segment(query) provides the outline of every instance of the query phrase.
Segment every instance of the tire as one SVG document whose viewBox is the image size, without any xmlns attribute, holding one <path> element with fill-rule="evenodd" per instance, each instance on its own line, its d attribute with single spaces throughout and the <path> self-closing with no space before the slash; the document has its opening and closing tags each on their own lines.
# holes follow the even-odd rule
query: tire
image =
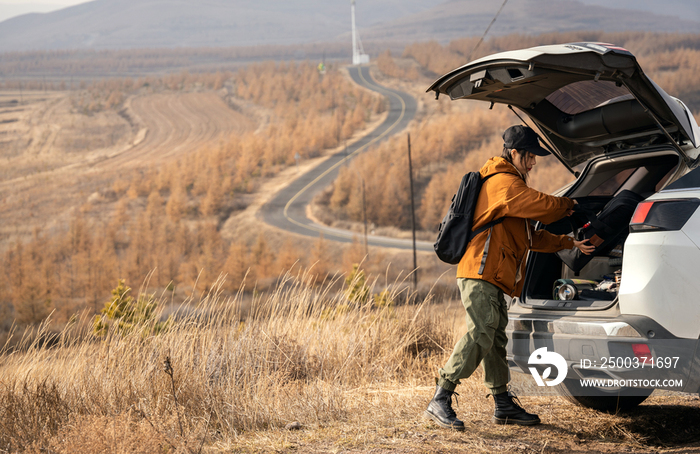
<svg viewBox="0 0 700 454">
<path fill-rule="evenodd" d="M 578 379 L 566 379 L 556 388 L 561 396 L 572 403 L 585 407 L 604 412 L 613 413 L 628 411 L 636 407 L 649 397 L 654 389 L 630 388 L 625 387 L 614 390 L 606 390 L 598 389 L 598 395 L 590 395 L 590 388 L 583 390 Z"/>
</svg>

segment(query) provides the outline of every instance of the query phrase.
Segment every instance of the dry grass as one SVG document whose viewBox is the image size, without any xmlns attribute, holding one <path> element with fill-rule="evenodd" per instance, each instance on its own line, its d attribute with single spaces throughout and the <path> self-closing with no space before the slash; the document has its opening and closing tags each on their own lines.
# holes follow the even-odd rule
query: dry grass
<svg viewBox="0 0 700 454">
<path fill-rule="evenodd" d="M 283 276 L 273 292 L 244 301 L 243 295 L 223 299 L 218 287 L 180 307 L 169 331 L 157 336 L 149 336 L 149 326 L 123 336 L 114 331 L 102 339 L 91 334 L 88 320 L 77 320 L 52 340 L 46 328 L 0 355 L 0 452 L 109 452 L 113 453 L 190 452 L 522 452 L 647 452 L 667 449 L 698 453 L 700 406 L 696 396 L 652 397 L 646 405 L 627 415 L 608 415 L 570 405 L 557 397 L 523 397 L 524 406 L 542 416 L 543 425 L 532 428 L 494 426 L 489 422 L 493 409 L 478 372 L 459 387 L 458 413 L 468 428 L 463 434 L 439 429 L 421 415 L 433 391 L 432 378 L 452 349 L 454 320 L 463 318 L 458 304 L 433 304 L 430 297 L 397 307 L 347 300 L 338 280 L 320 288 L 313 286 L 308 274 L 302 273 Z M 300 430 L 284 429 L 296 421 Z M 394 300 L 406 300 L 395 291 Z"/>
<path fill-rule="evenodd" d="M 359 391 L 382 385 L 424 381 L 434 354 L 451 342 L 451 331 L 425 312 L 425 303 L 399 308 L 374 306 L 372 301 L 347 301 L 343 292 L 331 293 L 332 284 L 317 290 L 312 286 L 307 275 L 283 277 L 272 294 L 256 297 L 244 320 L 241 296 L 223 300 L 217 287 L 197 301 L 182 308 L 168 333 L 150 337 L 148 327 L 124 336 L 113 330 L 103 340 L 92 335 L 83 319 L 67 327 L 52 343 L 42 342 L 46 335 L 34 336 L 35 341 L 26 340 L 0 357 L 0 449 L 13 452 L 36 448 L 74 451 L 72 447 L 50 448 L 58 436 L 80 443 L 112 444 L 108 431 L 94 429 L 100 425 L 130 427 L 165 449 L 197 452 L 197 443 L 232 445 L 241 433 L 282 427 L 295 420 L 306 426 L 347 420 Z M 102 436 L 88 435 L 94 431 L 105 432 Z"/>
</svg>

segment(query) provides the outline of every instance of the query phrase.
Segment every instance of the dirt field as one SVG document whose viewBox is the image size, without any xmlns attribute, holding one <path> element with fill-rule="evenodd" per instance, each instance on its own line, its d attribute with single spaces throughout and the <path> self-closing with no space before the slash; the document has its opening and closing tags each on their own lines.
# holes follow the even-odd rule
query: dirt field
<svg viewBox="0 0 700 454">
<path fill-rule="evenodd" d="M 109 197 L 105 198 L 115 178 L 121 173 L 157 165 L 196 150 L 206 144 L 215 144 L 231 135 L 254 129 L 258 126 L 243 113 L 229 108 L 216 92 L 206 91 L 190 93 L 172 92 L 143 94 L 127 99 L 120 110 L 108 109 L 87 113 L 80 112 L 75 106 L 75 93 L 63 92 L 4 92 L 0 93 L 0 214 L 3 221 L 0 227 L 0 242 L 27 235 L 38 225 L 50 228 L 65 222 L 73 211 L 87 202 L 89 198 L 110 202 Z"/>
<path fill-rule="evenodd" d="M 254 129 L 256 125 L 244 115 L 229 108 L 216 93 L 209 92 L 202 93 L 160 94 L 140 96 L 130 100 L 125 114 L 139 130 L 133 140 L 132 145 L 110 156 L 96 166 L 102 168 L 127 166 L 131 167 L 148 166 L 169 160 L 196 149 L 207 143 L 215 143 L 233 134 L 238 134 Z"/>
<path fill-rule="evenodd" d="M 303 426 L 298 430 L 277 429 L 264 432 L 246 433 L 220 451 L 245 452 L 303 452 L 316 454 L 327 453 L 399 453 L 403 454 L 456 453 L 584 454 L 643 453 L 647 454 L 668 453 L 700 453 L 700 446 L 697 423 L 700 412 L 700 401 L 695 397 L 675 397 L 651 398 L 634 411 L 626 414 L 610 415 L 574 406 L 558 398 L 522 398 L 528 410 L 539 414 L 543 421 L 541 425 L 530 427 L 496 425 L 490 422 L 494 405 L 480 390 L 472 389 L 460 397 L 460 404 L 454 408 L 465 423 L 466 431 L 458 432 L 443 429 L 421 416 L 432 390 L 427 387 L 418 387 L 408 390 L 384 390 L 364 393 L 359 399 L 367 407 L 366 412 L 380 401 L 386 406 L 388 398 L 376 398 L 376 394 L 401 394 L 402 401 L 388 420 L 374 420 L 366 414 L 346 422 Z"/>
</svg>

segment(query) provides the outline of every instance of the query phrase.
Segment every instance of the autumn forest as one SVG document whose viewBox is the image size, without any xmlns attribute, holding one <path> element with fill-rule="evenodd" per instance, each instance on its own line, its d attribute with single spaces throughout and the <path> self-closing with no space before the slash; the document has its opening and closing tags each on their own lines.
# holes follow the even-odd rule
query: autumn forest
<svg viewBox="0 0 700 454">
<path fill-rule="evenodd" d="M 67 214 L 48 228 L 48 219 L 28 219 L 0 235 L 0 316 L 7 330 L 14 320 L 20 326 L 39 322 L 50 313 L 63 322 L 82 309 L 98 313 L 119 279 L 153 289 L 209 288 L 221 274 L 228 275 L 224 290 L 234 294 L 245 279 L 248 291 L 263 289 L 282 272 L 296 265 L 315 266 L 319 282 L 337 272 L 347 272 L 365 256 L 358 243 L 340 248 L 321 238 L 308 244 L 289 237 L 270 235 L 254 227 L 236 228 L 231 220 L 248 208 L 266 182 L 292 171 L 299 161 L 316 160 L 345 143 L 385 113 L 386 103 L 381 96 L 353 85 L 338 62 L 329 61 L 321 73 L 317 62 L 251 63 L 236 69 L 200 73 L 176 68 L 193 55 L 192 51 L 154 53 L 135 52 L 131 58 L 123 52 L 100 52 L 97 64 L 109 69 L 113 58 L 140 63 L 157 61 L 163 67 L 172 66 L 170 74 L 103 78 L 86 75 L 79 84 L 64 80 L 22 79 L 21 75 L 36 58 L 36 53 L 15 55 L 0 63 L 4 75 L 0 89 L 23 96 L 50 91 L 68 94 L 70 112 L 78 119 L 112 115 L 126 126 L 112 134 L 116 144 L 122 136 L 139 133 L 128 107 L 140 97 L 190 93 L 214 93 L 231 109 L 245 116 L 237 133 L 201 144 L 192 152 L 112 168 L 98 175 L 86 173 L 86 192 L 66 205 Z M 478 106 L 457 106 L 422 93 L 436 75 L 492 52 L 557 42 L 596 41 L 612 42 L 632 50 L 652 78 L 668 92 L 685 100 L 697 117 L 700 110 L 700 36 L 692 35 L 580 32 L 534 36 L 513 35 L 486 40 L 475 52 L 476 39 L 467 38 L 444 45 L 434 42 L 409 44 L 400 56 L 387 50 L 376 57 L 375 77 L 382 84 L 397 86 L 420 99 L 419 115 L 406 132 L 411 134 L 418 228 L 422 239 L 430 239 L 461 176 L 499 151 L 501 130 L 518 121 L 507 109 L 489 111 Z M 366 217 L 374 230 L 401 232 L 411 228 L 406 134 L 401 134 L 365 152 L 342 170 L 334 185 L 315 201 L 314 212 L 323 223 L 354 228 L 364 219 L 360 182 L 366 186 Z M 5 142 L 2 177 L 6 182 L 29 178 L 42 172 L 19 163 L 25 141 Z M 553 162 L 541 162 L 531 183 L 540 190 L 554 191 L 572 179 Z M 17 195 L 5 184 L 0 195 L 0 210 L 4 217 L 38 203 Z M 84 64 L 84 56 L 46 52 L 39 61 L 49 69 Z M 8 113 L 15 104 L 4 102 L 3 107 Z"/>
</svg>

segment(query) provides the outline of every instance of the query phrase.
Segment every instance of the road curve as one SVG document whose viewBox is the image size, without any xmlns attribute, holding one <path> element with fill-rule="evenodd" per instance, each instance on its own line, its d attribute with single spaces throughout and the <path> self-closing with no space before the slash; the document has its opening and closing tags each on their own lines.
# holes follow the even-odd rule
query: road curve
<svg viewBox="0 0 700 454">
<path fill-rule="evenodd" d="M 379 85 L 371 77 L 368 66 L 351 66 L 347 68 L 353 81 L 359 85 L 382 94 L 388 99 L 390 105 L 387 118 L 376 128 L 344 151 L 335 154 L 317 166 L 296 179 L 285 188 L 275 195 L 273 199 L 261 207 L 259 214 L 266 223 L 290 232 L 318 238 L 321 232 L 326 239 L 342 242 L 351 242 L 353 238 L 361 236 L 355 232 L 327 227 L 313 222 L 306 215 L 306 208 L 316 195 L 336 179 L 341 165 L 373 145 L 405 129 L 415 115 L 417 104 L 415 99 L 406 93 Z M 368 245 L 404 249 L 411 249 L 413 241 L 372 235 L 368 235 Z M 417 250 L 433 251 L 432 243 L 421 241 L 417 243 Z"/>
</svg>

